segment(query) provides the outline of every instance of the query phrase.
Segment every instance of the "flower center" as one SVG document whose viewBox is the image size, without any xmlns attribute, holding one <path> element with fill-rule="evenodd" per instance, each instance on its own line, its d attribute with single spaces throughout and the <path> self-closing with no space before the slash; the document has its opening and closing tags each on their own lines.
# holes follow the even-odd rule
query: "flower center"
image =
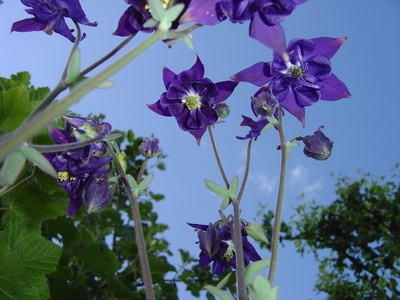
<svg viewBox="0 0 400 300">
<path fill-rule="evenodd" d="M 295 67 L 292 67 L 291 71 L 291 75 L 295 78 L 299 78 L 299 77 L 303 76 L 303 70 L 301 68 L 297 67 L 293 66 Z"/>
<path fill-rule="evenodd" d="M 61 171 L 57 173 L 58 175 L 58 179 L 62 182 L 67 180 L 68 179 L 73 180 L 77 179 L 74 177 L 70 177 L 70 175 L 68 171 Z"/>
<path fill-rule="evenodd" d="M 200 99 L 200 96 L 198 95 L 187 95 L 185 99 L 182 99 L 182 102 L 186 104 L 187 108 L 190 110 L 194 109 L 199 108 L 201 107 L 199 99 Z"/>
<path fill-rule="evenodd" d="M 226 242 L 228 245 L 228 247 L 224 255 L 223 254 L 223 258 L 225 258 L 225 260 L 229 262 L 232 258 L 234 255 L 233 250 L 234 252 L 234 246 L 232 240 L 225 240 L 227 241 L 223 241 Z"/>
</svg>

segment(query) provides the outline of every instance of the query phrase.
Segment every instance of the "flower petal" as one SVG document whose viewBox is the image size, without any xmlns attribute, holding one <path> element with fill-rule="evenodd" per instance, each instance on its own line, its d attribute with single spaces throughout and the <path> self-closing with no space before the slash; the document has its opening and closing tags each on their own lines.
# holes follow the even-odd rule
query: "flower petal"
<svg viewBox="0 0 400 300">
<path fill-rule="evenodd" d="M 325 100 L 329 101 L 338 100 L 344 98 L 351 98 L 351 95 L 345 84 L 341 81 L 333 74 L 331 74 L 327 79 L 323 81 L 318 83 L 321 88 L 321 100 Z"/>
<path fill-rule="evenodd" d="M 192 22 L 194 22 L 205 25 L 215 25 L 219 23 L 224 20 L 224 16 L 217 11 L 217 4 L 220 0 L 191 0 L 189 5 L 185 12 L 179 20 L 180 25 L 181 24 Z"/>
<path fill-rule="evenodd" d="M 237 81 L 249 82 L 257 86 L 262 86 L 266 84 L 272 77 L 271 71 L 270 68 L 270 63 L 260 62 L 259 62 L 250 67 L 247 68 L 230 77 L 232 80 Z"/>
<path fill-rule="evenodd" d="M 324 37 L 321 37 L 317 38 L 311 39 L 315 45 L 315 50 L 313 51 L 314 55 L 321 55 L 325 56 L 329 59 L 333 57 L 340 47 L 347 39 L 347 37 L 337 38 Z"/>
<path fill-rule="evenodd" d="M 240 82 L 228 81 L 222 81 L 224 82 L 219 82 L 215 84 L 217 86 L 219 93 L 214 99 L 214 104 L 220 103 L 221 102 L 227 99 L 232 93 L 238 84 Z"/>
</svg>

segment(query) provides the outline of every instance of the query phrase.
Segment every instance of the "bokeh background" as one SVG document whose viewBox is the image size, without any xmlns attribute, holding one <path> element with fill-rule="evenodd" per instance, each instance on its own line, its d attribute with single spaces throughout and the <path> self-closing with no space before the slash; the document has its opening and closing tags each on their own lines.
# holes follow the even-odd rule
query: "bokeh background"
<svg viewBox="0 0 400 300">
<path fill-rule="evenodd" d="M 321 101 L 306 110 L 306 128 L 288 113 L 284 120 L 287 139 L 312 133 L 321 125 L 325 126 L 324 133 L 335 141 L 332 157 L 327 161 L 318 162 L 304 156 L 301 147 L 295 148 L 288 164 L 287 186 L 284 203 L 284 218 L 287 222 L 294 213 L 293 207 L 312 200 L 319 204 L 329 204 L 335 200 L 335 180 L 330 174 L 344 174 L 358 179 L 357 169 L 384 176 L 399 161 L 400 131 L 400 100 L 398 89 L 400 85 L 400 0 L 310 0 L 298 7 L 290 18 L 283 23 L 288 41 L 293 38 L 336 37 L 347 36 L 348 40 L 332 59 L 333 71 L 348 87 L 353 99 L 344 99 L 334 102 Z M 205 133 L 199 147 L 191 135 L 179 129 L 175 120 L 154 114 L 145 105 L 157 101 L 164 90 L 161 67 L 165 66 L 178 73 L 192 66 L 198 54 L 206 67 L 206 76 L 215 82 L 226 80 L 235 73 L 257 62 L 271 60 L 272 51 L 248 36 L 248 24 L 233 24 L 227 21 L 215 26 L 201 28 L 192 33 L 195 50 L 190 50 L 183 44 L 175 45 L 170 49 L 160 42 L 110 79 L 116 84 L 109 90 L 95 90 L 70 109 L 82 115 L 104 113 L 114 129 L 125 130 L 132 129 L 137 136 L 149 136 L 153 134 L 160 139 L 163 153 L 167 155 L 165 172 L 157 171 L 151 189 L 165 195 L 166 199 L 154 205 L 159 217 L 159 222 L 168 224 L 170 229 L 163 234 L 176 254 L 169 260 L 177 266 L 180 262 L 177 249 L 186 249 L 194 256 L 198 256 L 197 235 L 185 222 L 208 223 L 218 220 L 219 198 L 205 188 L 203 178 L 223 184 L 211 150 L 209 139 Z M 30 71 L 33 85 L 54 87 L 59 80 L 72 44 L 65 38 L 56 34 L 49 36 L 42 32 L 10 33 L 11 23 L 29 17 L 19 0 L 6 0 L 0 7 L 0 76 L 6 77 L 19 71 Z M 279 142 L 277 133 L 272 130 L 261 136 L 253 145 L 250 176 L 242 204 L 242 218 L 252 221 L 262 206 L 274 210 L 279 170 L 279 152 L 275 149 Z M 237 174 L 241 178 L 243 173 L 247 143 L 234 137 L 238 135 L 244 136 L 249 129 L 239 126 L 242 114 L 251 116 L 250 98 L 258 88 L 242 82 L 227 101 L 232 112 L 224 123 L 215 127 L 214 135 L 229 180 Z M 110 35 L 116 28 L 118 20 L 127 7 L 123 0 L 80 0 L 89 20 L 99 22 L 98 28 L 82 27 L 87 36 L 80 46 L 83 69 L 104 55 L 122 41 L 121 37 Z M 288 242 L 285 247 L 280 248 L 277 273 L 275 284 L 279 285 L 279 299 L 323 299 L 324 295 L 312 291 L 318 269 L 311 253 L 302 258 Z M 126 52 L 147 37 L 140 32 L 117 57 Z M 181 299 L 192 299 L 181 286 Z M 261 257 L 269 257 L 267 250 L 260 250 Z"/>
</svg>

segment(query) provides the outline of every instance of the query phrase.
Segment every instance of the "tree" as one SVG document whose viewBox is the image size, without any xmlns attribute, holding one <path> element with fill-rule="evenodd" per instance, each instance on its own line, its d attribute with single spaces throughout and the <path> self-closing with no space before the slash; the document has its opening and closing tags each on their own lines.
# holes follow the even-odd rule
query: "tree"
<svg viewBox="0 0 400 300">
<path fill-rule="evenodd" d="M 296 213 L 289 224 L 284 224 L 280 240 L 294 241 L 299 253 L 312 252 L 320 265 L 318 277 L 315 287 L 317 291 L 328 293 L 328 299 L 400 299 L 400 290 L 398 286 L 400 278 L 400 189 L 398 164 L 396 166 L 391 177 L 377 177 L 367 173 L 362 175 L 361 179 L 357 180 L 341 175 L 337 180 L 337 199 L 328 206 L 319 205 L 314 202 L 299 206 L 295 209 Z M 273 213 L 264 214 L 264 225 L 270 232 Z"/>
</svg>

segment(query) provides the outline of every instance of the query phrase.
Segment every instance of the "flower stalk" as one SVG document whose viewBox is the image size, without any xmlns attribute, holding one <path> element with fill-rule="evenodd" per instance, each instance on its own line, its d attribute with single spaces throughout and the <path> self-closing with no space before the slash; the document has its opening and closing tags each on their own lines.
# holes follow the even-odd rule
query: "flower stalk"
<svg viewBox="0 0 400 300">
<path fill-rule="evenodd" d="M 276 270 L 279 240 L 281 225 L 281 218 L 283 203 L 283 199 L 285 184 L 286 173 L 287 157 L 287 147 L 285 139 L 284 134 L 282 123 L 283 109 L 281 105 L 279 105 L 279 111 L 278 118 L 279 122 L 274 126 L 278 131 L 280 140 L 281 154 L 281 165 L 279 185 L 278 192 L 274 223 L 272 239 L 271 244 L 271 254 L 270 267 L 268 276 L 268 280 L 272 286 Z"/>
<path fill-rule="evenodd" d="M 146 295 L 146 299 L 151 300 L 155 300 L 154 292 L 152 286 L 152 281 L 145 242 L 142 228 L 139 208 L 137 199 L 134 195 L 129 183 L 128 179 L 124 170 L 118 159 L 118 158 L 111 145 L 107 141 L 107 148 L 112 156 L 115 164 L 117 168 L 120 175 L 121 180 L 126 190 L 129 199 L 131 203 L 131 209 L 134 223 L 135 227 L 135 233 L 142 272 L 143 280 L 145 288 Z"/>
</svg>

